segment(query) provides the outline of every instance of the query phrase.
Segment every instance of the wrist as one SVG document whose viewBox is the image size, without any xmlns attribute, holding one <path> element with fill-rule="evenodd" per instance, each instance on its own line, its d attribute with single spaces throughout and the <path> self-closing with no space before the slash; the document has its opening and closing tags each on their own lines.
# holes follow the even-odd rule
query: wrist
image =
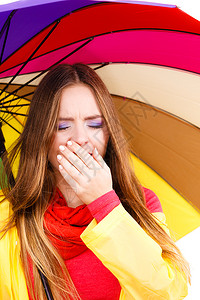
<svg viewBox="0 0 200 300">
<path fill-rule="evenodd" d="M 114 190 L 113 189 L 111 190 L 99 197 L 89 204 L 88 203 L 88 208 L 90 211 L 93 217 L 99 222 L 107 215 L 117 206 L 121 203 L 119 198 Z"/>
</svg>

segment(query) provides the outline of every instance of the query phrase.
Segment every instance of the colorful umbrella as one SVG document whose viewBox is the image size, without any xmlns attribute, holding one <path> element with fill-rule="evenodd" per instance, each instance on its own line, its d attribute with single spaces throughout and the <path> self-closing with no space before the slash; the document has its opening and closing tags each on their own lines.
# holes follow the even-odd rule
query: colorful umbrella
<svg viewBox="0 0 200 300">
<path fill-rule="evenodd" d="M 13 3 L 9 5 L 0 7 L 0 64 L 1 114 L 2 130 L 6 140 L 5 144 L 7 149 L 23 128 L 24 118 L 34 90 L 41 78 L 51 66 L 63 62 L 69 63 L 80 62 L 90 65 L 102 77 L 114 99 L 125 134 L 132 150 L 132 160 L 137 175 L 143 185 L 151 188 L 159 196 L 174 238 L 177 240 L 189 234 L 200 226 L 200 207 L 198 186 L 200 179 L 200 130 L 199 106 L 200 102 L 200 59 L 199 55 L 200 47 L 200 23 L 173 5 L 143 4 L 136 3 L 117 3 L 113 2 L 66 0 L 60 1 L 38 0 L 40 1 L 26 0 Z"/>
</svg>

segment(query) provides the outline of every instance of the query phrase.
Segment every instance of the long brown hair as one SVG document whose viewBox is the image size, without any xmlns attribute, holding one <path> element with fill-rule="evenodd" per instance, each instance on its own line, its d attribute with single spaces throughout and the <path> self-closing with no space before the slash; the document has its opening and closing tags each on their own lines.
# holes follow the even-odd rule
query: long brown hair
<svg viewBox="0 0 200 300">
<path fill-rule="evenodd" d="M 8 182 L 12 177 L 7 163 L 6 172 L 2 177 L 1 184 L 5 198 L 9 200 L 12 206 L 13 213 L 6 227 L 5 232 L 13 226 L 17 227 L 21 245 L 21 257 L 28 286 L 33 299 L 45 299 L 44 291 L 42 287 L 37 267 L 47 276 L 54 298 L 57 299 L 69 299 L 69 295 L 73 295 L 73 299 L 80 299 L 66 268 L 64 262 L 45 234 L 43 226 L 43 217 L 55 189 L 56 182 L 53 170 L 48 160 L 48 152 L 56 129 L 61 95 L 62 90 L 68 86 L 83 83 L 92 88 L 110 134 L 106 153 L 104 159 L 110 168 L 113 181 L 113 187 L 120 199 L 124 207 L 142 227 L 161 247 L 163 258 L 168 259 L 189 279 L 189 271 L 187 263 L 174 243 L 149 212 L 145 205 L 144 194 L 130 164 L 130 151 L 129 146 L 124 137 L 118 116 L 111 97 L 106 87 L 94 70 L 85 65 L 79 64 L 70 65 L 62 64 L 51 70 L 42 80 L 36 90 L 31 103 L 27 120 L 23 132 L 9 154 L 9 162 L 12 168 L 18 154 L 20 155 L 19 165 L 14 187 L 10 186 Z M 30 281 L 29 268 L 29 257 L 33 260 L 34 290 Z"/>
</svg>

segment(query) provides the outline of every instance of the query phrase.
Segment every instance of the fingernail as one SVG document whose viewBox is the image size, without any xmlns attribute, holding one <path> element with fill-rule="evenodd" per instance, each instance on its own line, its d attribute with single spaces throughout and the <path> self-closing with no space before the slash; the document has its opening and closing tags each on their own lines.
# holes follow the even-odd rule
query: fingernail
<svg viewBox="0 0 200 300">
<path fill-rule="evenodd" d="M 63 170 L 63 169 L 62 165 L 59 165 L 59 169 L 62 170 Z"/>
<path fill-rule="evenodd" d="M 63 151 L 65 150 L 65 146 L 61 145 L 60 144 L 59 148 L 62 152 Z"/>
<path fill-rule="evenodd" d="M 67 145 L 71 146 L 72 145 L 72 141 L 67 141 Z"/>
<path fill-rule="evenodd" d="M 94 150 L 94 151 L 97 156 L 98 154 L 98 149 L 97 151 L 96 146 Z"/>
<path fill-rule="evenodd" d="M 62 156 L 61 155 L 57 155 L 57 159 L 60 160 L 62 159 Z"/>
</svg>

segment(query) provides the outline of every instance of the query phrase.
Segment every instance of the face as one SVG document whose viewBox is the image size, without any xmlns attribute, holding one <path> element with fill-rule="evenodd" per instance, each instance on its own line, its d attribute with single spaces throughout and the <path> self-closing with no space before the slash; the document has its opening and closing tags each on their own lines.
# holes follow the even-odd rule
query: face
<svg viewBox="0 0 200 300">
<path fill-rule="evenodd" d="M 83 84 L 76 84 L 68 87 L 63 90 L 61 96 L 60 108 L 58 120 L 58 128 L 55 134 L 48 156 L 49 160 L 54 167 L 58 170 L 57 154 L 59 154 L 59 145 L 66 145 L 68 140 L 73 140 L 82 147 L 89 153 L 91 154 L 95 146 L 100 154 L 103 158 L 105 155 L 108 141 L 109 137 L 108 130 L 92 90 L 87 86 Z"/>
</svg>

